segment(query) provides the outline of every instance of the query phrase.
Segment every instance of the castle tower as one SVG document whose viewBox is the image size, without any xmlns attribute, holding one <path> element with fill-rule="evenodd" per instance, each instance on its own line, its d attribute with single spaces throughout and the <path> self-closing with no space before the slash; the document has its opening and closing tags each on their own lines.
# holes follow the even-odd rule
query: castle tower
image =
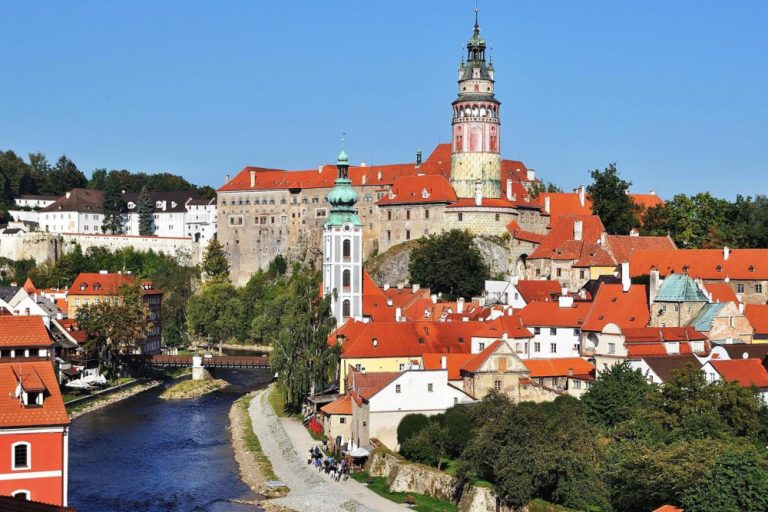
<svg viewBox="0 0 768 512">
<path fill-rule="evenodd" d="M 476 7 L 474 31 L 467 44 L 467 61 L 462 60 L 459 70 L 459 86 L 458 97 L 453 103 L 451 174 L 450 182 L 459 197 L 466 198 L 474 198 L 481 187 L 483 197 L 501 198 L 500 119 L 499 115 L 500 103 L 494 96 L 494 68 L 491 60 L 487 65 L 485 60 L 486 44 L 480 34 Z"/>
<path fill-rule="evenodd" d="M 342 325 L 350 316 L 362 320 L 362 224 L 354 207 L 358 198 L 348 177 L 349 161 L 343 148 L 337 162 L 338 176 L 334 183 L 334 188 L 329 192 L 327 199 L 331 206 L 329 215 L 324 225 L 323 268 L 323 293 L 332 295 L 331 304 L 333 314 L 337 320 L 337 325 Z"/>
</svg>

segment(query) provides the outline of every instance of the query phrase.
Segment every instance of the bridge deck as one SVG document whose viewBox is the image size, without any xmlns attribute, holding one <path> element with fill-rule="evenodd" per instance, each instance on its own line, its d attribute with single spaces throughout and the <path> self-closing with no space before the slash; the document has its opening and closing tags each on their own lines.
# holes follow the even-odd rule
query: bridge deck
<svg viewBox="0 0 768 512">
<path fill-rule="evenodd" d="M 202 366 L 209 368 L 269 368 L 269 358 L 264 356 L 212 356 L 202 358 Z M 151 359 L 152 366 L 171 367 L 191 367 L 193 363 L 193 356 L 153 355 Z"/>
</svg>

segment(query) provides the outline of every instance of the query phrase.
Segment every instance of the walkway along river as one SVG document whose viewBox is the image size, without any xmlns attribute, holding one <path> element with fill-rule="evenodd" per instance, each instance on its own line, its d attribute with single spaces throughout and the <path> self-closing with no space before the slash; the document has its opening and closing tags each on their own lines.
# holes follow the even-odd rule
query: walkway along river
<svg viewBox="0 0 768 512">
<path fill-rule="evenodd" d="M 253 500 L 257 496 L 240 480 L 230 441 L 228 412 L 234 400 L 268 378 L 264 370 L 218 370 L 215 375 L 232 383 L 230 387 L 196 399 L 180 401 L 165 401 L 158 397 L 164 387 L 156 388 L 75 419 L 72 424 L 70 438 L 69 504 L 81 512 L 234 512 L 259 510 L 256 506 L 235 504 L 228 501 L 238 499 Z"/>
</svg>

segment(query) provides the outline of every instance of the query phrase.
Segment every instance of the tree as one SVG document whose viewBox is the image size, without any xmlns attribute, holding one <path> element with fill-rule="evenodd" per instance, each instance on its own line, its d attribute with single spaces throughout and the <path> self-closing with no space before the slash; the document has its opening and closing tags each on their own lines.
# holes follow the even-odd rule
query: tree
<svg viewBox="0 0 768 512">
<path fill-rule="evenodd" d="M 103 233 L 118 234 L 124 233 L 124 222 L 123 213 L 127 206 L 123 198 L 121 189 L 114 183 L 109 183 L 108 187 L 103 192 L 103 196 L 102 213 L 104 217 L 101 228 Z"/>
<path fill-rule="evenodd" d="M 624 421 L 631 419 L 637 412 L 642 404 L 645 396 L 653 389 L 639 370 L 635 370 L 626 362 L 622 362 L 600 372 L 595 382 L 591 385 L 589 390 L 582 398 L 588 416 L 592 422 L 607 428 L 612 428 Z"/>
<path fill-rule="evenodd" d="M 229 265 L 226 253 L 220 242 L 215 237 L 209 242 L 204 255 L 202 265 L 203 274 L 205 278 L 214 279 L 228 279 L 229 275 Z"/>
<path fill-rule="evenodd" d="M 618 234 L 625 235 L 629 233 L 631 229 L 640 226 L 638 218 L 640 209 L 628 194 L 631 183 L 623 180 L 619 177 L 616 165 L 612 163 L 604 171 L 594 170 L 591 174 L 593 181 L 586 190 L 592 203 L 593 212 L 599 216 L 608 234 Z"/>
<path fill-rule="evenodd" d="M 141 190 L 138 200 L 137 210 L 139 217 L 139 234 L 142 236 L 152 236 L 154 233 L 154 222 L 153 211 L 154 211 L 152 202 L 146 187 L 145 185 Z"/>
<path fill-rule="evenodd" d="M 532 185 L 530 190 L 530 194 L 533 199 L 537 199 L 541 193 L 559 193 L 563 192 L 562 188 L 555 184 L 550 182 L 546 183 L 545 182 L 535 181 Z"/>
<path fill-rule="evenodd" d="M 415 435 L 427 426 L 430 420 L 426 415 L 419 413 L 412 413 L 404 416 L 400 421 L 397 428 L 397 438 L 398 444 L 402 444 L 407 440 Z"/>
<path fill-rule="evenodd" d="M 73 161 L 66 157 L 66 155 L 62 155 L 51 169 L 45 181 L 45 189 L 43 193 L 55 195 L 60 195 L 69 190 L 76 188 L 84 188 L 87 184 L 87 180 L 85 176 L 77 167 Z"/>
<path fill-rule="evenodd" d="M 453 230 L 420 240 L 416 248 L 411 252 L 409 267 L 411 281 L 430 288 L 435 293 L 445 293 L 452 297 L 469 297 L 482 293 L 485 280 L 490 278 L 490 271 L 479 250 L 474 244 L 471 234 L 467 231 Z"/>
<path fill-rule="evenodd" d="M 224 340 L 234 336 L 242 317 L 242 311 L 243 305 L 240 300 L 236 288 L 227 280 L 211 280 L 204 285 L 200 292 L 194 295 L 189 299 L 187 317 L 189 331 L 194 335 L 216 342 Z"/>
<path fill-rule="evenodd" d="M 117 301 L 106 300 L 81 306 L 77 312 L 77 321 L 80 328 L 89 334 L 85 349 L 93 351 L 97 354 L 100 367 L 110 378 L 118 375 L 126 356 L 134 353 L 140 346 L 152 324 L 149 320 L 149 311 L 144 302 L 144 291 L 138 278 L 132 285 L 122 285 L 119 290 Z"/>
<path fill-rule="evenodd" d="M 446 428 L 441 425 L 439 421 L 429 421 L 426 426 L 407 439 L 402 443 L 400 451 L 407 459 L 431 466 L 435 466 L 441 470 L 442 460 L 447 456 L 447 451 L 448 433 Z"/>
</svg>

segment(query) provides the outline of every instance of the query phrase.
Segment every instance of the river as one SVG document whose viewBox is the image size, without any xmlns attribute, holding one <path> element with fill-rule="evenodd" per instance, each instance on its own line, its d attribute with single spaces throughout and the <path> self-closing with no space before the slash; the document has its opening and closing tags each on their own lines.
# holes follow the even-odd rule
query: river
<svg viewBox="0 0 768 512">
<path fill-rule="evenodd" d="M 255 506 L 235 504 L 228 501 L 235 499 L 254 500 L 257 496 L 241 481 L 231 445 L 228 412 L 234 400 L 257 385 L 265 377 L 264 370 L 219 370 L 216 376 L 232 383 L 230 387 L 196 399 L 179 401 L 166 401 L 159 398 L 162 386 L 84 415 L 72 421 L 69 450 L 69 504 L 81 512 L 236 512 L 261 510 Z"/>
</svg>

